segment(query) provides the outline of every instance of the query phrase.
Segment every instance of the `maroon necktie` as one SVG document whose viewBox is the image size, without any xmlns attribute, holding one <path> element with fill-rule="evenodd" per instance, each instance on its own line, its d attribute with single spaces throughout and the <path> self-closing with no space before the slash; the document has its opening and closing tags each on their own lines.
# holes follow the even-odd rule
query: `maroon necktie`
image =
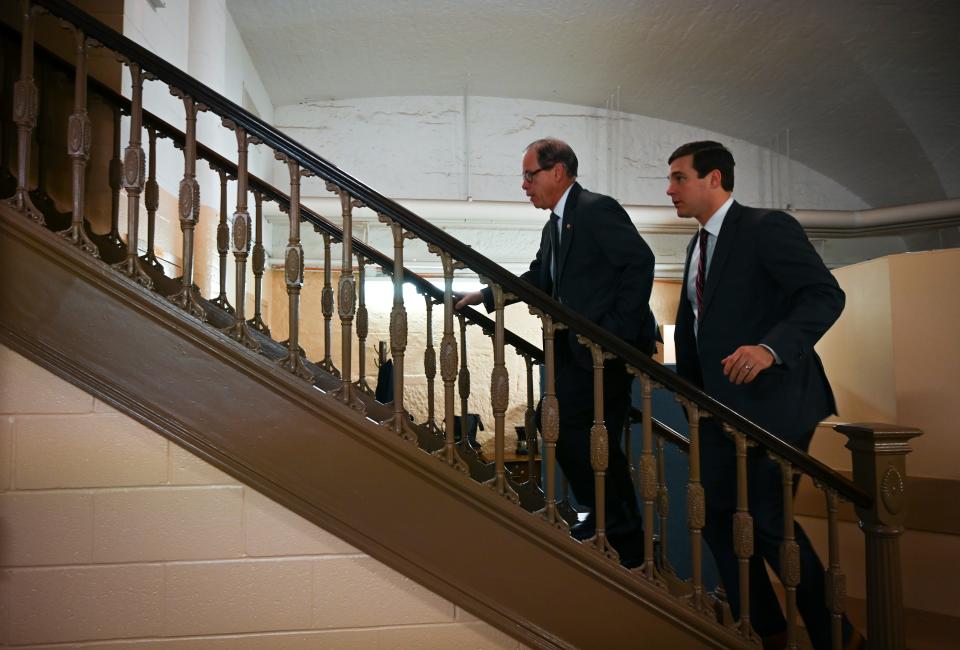
<svg viewBox="0 0 960 650">
<path fill-rule="evenodd" d="M 700 319 L 702 315 L 703 299 L 703 294 L 707 269 L 707 252 L 708 232 L 705 228 L 701 228 L 699 235 L 699 258 L 696 281 L 695 284 L 697 304 L 697 318 Z"/>
</svg>

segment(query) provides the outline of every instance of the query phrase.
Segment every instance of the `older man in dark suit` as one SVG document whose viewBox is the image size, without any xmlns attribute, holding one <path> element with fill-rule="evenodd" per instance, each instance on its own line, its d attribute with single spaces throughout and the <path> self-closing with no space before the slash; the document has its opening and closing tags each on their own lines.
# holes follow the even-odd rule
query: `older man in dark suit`
<svg viewBox="0 0 960 650">
<path fill-rule="evenodd" d="M 534 207 L 551 211 L 551 217 L 544 227 L 537 255 L 521 278 L 557 299 L 561 303 L 650 355 L 655 350 L 656 322 L 648 305 L 653 283 L 654 257 L 623 209 L 613 198 L 585 190 L 576 181 L 579 161 L 570 146 L 557 139 L 541 139 L 527 146 L 522 163 L 523 188 Z M 571 532 L 577 539 L 588 539 L 595 534 L 595 501 L 594 478 L 590 460 L 590 430 L 593 420 L 593 375 L 591 355 L 567 330 L 559 331 L 555 342 L 557 390 L 560 416 L 560 430 L 557 449 L 557 458 L 579 503 L 591 509 L 591 515 Z M 618 444 L 630 403 L 631 378 L 621 361 L 611 360 L 604 365 L 604 418 L 609 437 L 609 465 L 605 485 L 608 536 L 625 565 L 640 564 L 642 549 L 638 508 L 626 458 Z M 489 311 L 493 309 L 491 293 L 488 289 L 464 295 L 456 307 L 483 302 Z"/>
<path fill-rule="evenodd" d="M 713 397 L 802 451 L 807 451 L 817 422 L 836 411 L 833 395 L 814 345 L 841 314 L 846 297 L 795 219 L 784 212 L 749 208 L 732 200 L 734 158 L 720 143 L 706 141 L 684 144 L 671 155 L 668 191 L 679 217 L 696 219 L 700 227 L 689 245 L 675 332 L 678 373 Z M 750 565 L 750 603 L 753 626 L 769 647 L 777 647 L 784 639 L 786 623 L 764 567 L 764 559 L 780 573 L 779 549 L 783 539 L 783 491 L 780 467 L 757 448 L 748 457 L 749 503 L 754 522 L 755 552 Z M 733 442 L 711 417 L 701 424 L 701 472 L 706 498 L 707 517 L 704 535 L 713 553 L 734 614 L 740 615 L 737 560 L 733 547 L 733 516 L 736 509 L 736 468 Z M 802 565 L 797 604 L 815 648 L 830 648 L 830 618 L 825 605 L 823 568 L 801 526 L 794 525 Z M 844 635 L 847 640 L 860 639 L 845 620 Z"/>
</svg>

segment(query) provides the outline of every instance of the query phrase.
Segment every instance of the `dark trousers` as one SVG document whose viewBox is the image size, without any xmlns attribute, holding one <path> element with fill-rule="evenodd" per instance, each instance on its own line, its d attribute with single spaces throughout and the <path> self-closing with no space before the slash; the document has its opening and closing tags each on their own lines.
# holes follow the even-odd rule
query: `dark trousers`
<svg viewBox="0 0 960 650">
<path fill-rule="evenodd" d="M 557 459 L 579 504 L 595 510 L 596 502 L 594 471 L 591 464 L 591 430 L 594 421 L 593 370 L 575 362 L 558 343 L 556 374 L 557 396 L 559 405 L 560 427 L 557 449 Z M 630 392 L 633 376 L 627 373 L 623 363 L 616 360 L 607 360 L 604 370 L 604 421 L 608 435 L 609 461 L 604 484 L 607 522 L 637 513 L 637 502 L 627 459 L 621 448 L 621 438 L 630 403 Z"/>
<path fill-rule="evenodd" d="M 786 622 L 764 564 L 768 563 L 780 576 L 780 547 L 784 532 L 783 481 L 780 467 L 761 450 L 754 448 L 747 453 L 748 504 L 754 527 L 754 552 L 749 565 L 749 583 L 751 618 L 754 629 L 763 637 L 782 633 L 786 628 Z M 721 428 L 715 419 L 707 418 L 701 423 L 701 476 L 706 498 L 706 524 L 703 534 L 712 552 L 734 616 L 740 618 L 740 597 L 738 561 L 734 551 L 733 515 L 736 510 L 736 463 L 734 442 Z M 830 615 L 825 603 L 825 575 L 824 568 L 802 527 L 794 522 L 794 536 L 799 547 L 801 575 L 797 591 L 797 606 L 815 649 L 827 649 L 831 647 Z M 808 449 L 813 431 L 793 443 L 805 453 Z M 852 628 L 844 616 L 843 639 L 849 638 Z M 796 480 L 792 488 L 795 495 L 797 485 Z"/>
</svg>

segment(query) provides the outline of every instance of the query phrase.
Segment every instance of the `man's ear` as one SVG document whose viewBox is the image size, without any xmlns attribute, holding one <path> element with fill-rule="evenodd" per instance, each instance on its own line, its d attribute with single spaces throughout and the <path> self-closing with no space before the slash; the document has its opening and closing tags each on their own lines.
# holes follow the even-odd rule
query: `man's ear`
<svg viewBox="0 0 960 650">
<path fill-rule="evenodd" d="M 722 187 L 722 175 L 719 169 L 714 169 L 709 172 L 709 185 L 711 189 L 716 189 Z"/>
</svg>

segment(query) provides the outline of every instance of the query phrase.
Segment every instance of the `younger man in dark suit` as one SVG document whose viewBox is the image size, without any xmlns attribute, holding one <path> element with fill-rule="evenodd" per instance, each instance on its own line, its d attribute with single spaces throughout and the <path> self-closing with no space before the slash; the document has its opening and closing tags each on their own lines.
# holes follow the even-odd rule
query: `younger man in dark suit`
<svg viewBox="0 0 960 650">
<path fill-rule="evenodd" d="M 719 401 L 801 450 L 807 451 L 817 422 L 836 411 L 833 395 L 814 345 L 839 317 L 846 297 L 795 219 L 784 212 L 749 208 L 732 200 L 734 160 L 732 154 L 720 143 L 705 141 L 682 145 L 670 157 L 669 195 L 680 218 L 694 218 L 701 226 L 689 245 L 675 331 L 678 373 Z M 787 625 L 764 567 L 764 560 L 780 572 L 780 546 L 783 541 L 783 493 L 780 467 L 761 450 L 752 449 L 748 457 L 748 491 L 754 530 L 754 553 L 750 565 L 750 604 L 753 627 L 765 640 L 765 647 L 779 647 Z M 733 613 L 740 616 L 738 568 L 733 546 L 733 516 L 736 509 L 736 469 L 733 443 L 713 418 L 701 422 L 701 474 L 706 500 L 706 526 L 703 533 L 714 555 Z M 798 590 L 798 607 L 815 648 L 830 648 L 830 617 L 825 604 L 824 569 L 801 526 L 793 526 L 800 556 L 801 574 Z M 844 620 L 844 640 L 862 640 Z"/>
<path fill-rule="evenodd" d="M 653 282 L 654 257 L 623 209 L 613 198 L 584 190 L 577 181 L 578 159 L 569 145 L 557 139 L 541 139 L 528 145 L 522 163 L 522 188 L 535 207 L 553 212 L 544 227 L 537 255 L 521 278 L 557 299 L 561 303 L 650 355 L 655 349 L 656 323 L 648 304 Z M 555 342 L 560 428 L 557 450 L 558 460 L 580 505 L 595 509 L 594 475 L 590 459 L 590 429 L 593 423 L 593 375 L 591 355 L 567 330 L 559 331 Z M 609 437 L 609 465 L 605 484 L 607 532 L 624 565 L 637 565 L 641 562 L 642 542 L 637 502 L 627 462 L 619 443 L 630 402 L 631 377 L 620 360 L 609 361 L 604 366 L 604 418 Z M 493 309 L 490 290 L 465 294 L 457 303 L 456 308 L 483 302 L 489 311 Z M 577 539 L 588 539 L 595 534 L 595 520 L 592 514 L 571 532 Z"/>
</svg>

